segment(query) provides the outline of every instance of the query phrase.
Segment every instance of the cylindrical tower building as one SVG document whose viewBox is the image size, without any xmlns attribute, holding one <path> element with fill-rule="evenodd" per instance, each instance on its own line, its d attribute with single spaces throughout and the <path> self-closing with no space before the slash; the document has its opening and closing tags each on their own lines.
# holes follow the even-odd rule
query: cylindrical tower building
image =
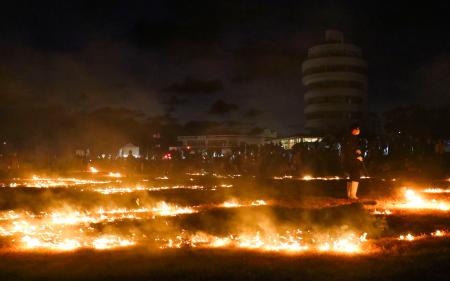
<svg viewBox="0 0 450 281">
<path fill-rule="evenodd" d="M 306 119 L 305 128 L 314 133 L 326 134 L 329 133 L 333 134 L 338 133 L 346 129 L 351 123 L 358 122 L 362 122 L 367 112 L 367 64 L 362 58 L 361 51 L 358 47 L 352 44 L 344 43 L 343 35 L 340 31 L 327 30 L 324 43 L 310 48 L 308 51 L 308 58 L 302 63 L 303 84 L 306 90 L 304 96 L 304 112 Z"/>
</svg>

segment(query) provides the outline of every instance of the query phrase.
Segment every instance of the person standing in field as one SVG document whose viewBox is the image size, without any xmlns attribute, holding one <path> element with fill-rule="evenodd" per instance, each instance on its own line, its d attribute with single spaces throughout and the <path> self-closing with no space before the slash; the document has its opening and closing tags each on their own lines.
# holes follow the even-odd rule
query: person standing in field
<svg viewBox="0 0 450 281">
<path fill-rule="evenodd" d="M 350 199 L 358 199 L 358 197 L 356 196 L 361 175 L 361 168 L 363 164 L 362 162 L 363 160 L 362 153 L 360 147 L 360 142 L 359 138 L 360 132 L 360 128 L 358 124 L 354 124 L 350 126 L 350 133 L 345 136 L 343 142 L 343 149 L 342 153 L 343 161 L 342 160 L 344 170 L 348 175 L 349 178 L 347 182 L 347 197 Z"/>
</svg>

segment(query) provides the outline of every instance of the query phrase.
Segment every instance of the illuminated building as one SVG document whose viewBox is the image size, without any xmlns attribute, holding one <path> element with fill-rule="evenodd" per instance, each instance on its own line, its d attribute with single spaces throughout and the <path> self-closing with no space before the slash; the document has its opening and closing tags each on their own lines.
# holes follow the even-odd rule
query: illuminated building
<svg viewBox="0 0 450 281">
<path fill-rule="evenodd" d="M 304 103 L 305 101 L 304 112 L 306 120 L 305 128 L 311 132 L 320 134 L 337 133 L 346 129 L 351 123 L 363 121 L 366 116 L 367 94 L 367 63 L 362 59 L 361 50 L 357 46 L 348 43 L 344 43 L 344 38 L 342 32 L 331 30 L 327 30 L 324 43 L 311 47 L 308 51 L 308 57 L 302 64 L 303 85 L 305 86 Z"/>
<path fill-rule="evenodd" d="M 266 140 L 266 136 L 256 135 L 200 135 L 198 136 L 179 136 L 178 139 L 183 145 L 185 147 L 189 147 L 195 149 L 225 149 L 230 148 L 239 147 L 243 145 L 263 145 Z"/>
<path fill-rule="evenodd" d="M 140 156 L 140 154 L 139 147 L 131 143 L 126 144 L 126 145 L 119 149 L 118 156 L 118 157 L 123 158 L 127 158 L 128 156 L 132 156 L 135 158 L 139 158 Z"/>
<path fill-rule="evenodd" d="M 302 143 L 308 146 L 314 144 L 321 142 L 323 139 L 323 137 L 315 136 L 302 136 L 298 135 L 300 136 L 295 136 L 279 138 L 271 140 L 270 143 L 277 144 L 281 145 L 284 149 L 291 149 L 295 144 Z"/>
</svg>

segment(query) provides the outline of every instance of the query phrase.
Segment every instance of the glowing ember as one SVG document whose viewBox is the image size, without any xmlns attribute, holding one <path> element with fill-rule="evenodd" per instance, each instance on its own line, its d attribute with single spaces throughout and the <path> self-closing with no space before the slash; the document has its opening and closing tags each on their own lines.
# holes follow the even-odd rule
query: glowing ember
<svg viewBox="0 0 450 281">
<path fill-rule="evenodd" d="M 230 175 L 222 175 L 214 173 L 213 172 L 212 176 L 218 178 L 230 178 L 232 179 L 241 177 L 243 175 L 238 174 Z"/>
<path fill-rule="evenodd" d="M 208 174 L 205 172 L 195 172 L 193 173 L 186 173 L 186 175 L 193 176 L 205 176 Z"/>
</svg>

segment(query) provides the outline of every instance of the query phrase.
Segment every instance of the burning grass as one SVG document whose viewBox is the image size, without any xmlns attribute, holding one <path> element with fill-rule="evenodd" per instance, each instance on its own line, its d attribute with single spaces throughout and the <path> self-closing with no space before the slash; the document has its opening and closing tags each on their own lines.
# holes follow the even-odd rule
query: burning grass
<svg viewBox="0 0 450 281">
<path fill-rule="evenodd" d="M 378 205 L 372 212 L 373 214 L 378 215 L 390 215 L 396 212 L 430 212 L 446 212 L 450 211 L 450 205 L 446 199 L 442 198 L 438 199 L 421 196 L 418 192 L 410 188 L 404 188 L 403 195 L 403 199 L 391 200 L 385 200 L 379 201 L 381 208 Z M 428 189 L 425 189 L 424 192 L 433 194 L 436 193 L 442 193 L 440 192 L 427 192 Z"/>
<path fill-rule="evenodd" d="M 28 210 L 18 203 L 15 207 L 0 213 L 0 237 L 18 250 L 31 251 L 72 251 L 80 249 L 109 250 L 121 248 L 149 247 L 167 250 L 188 248 L 193 249 L 252 251 L 263 253 L 272 252 L 283 254 L 326 253 L 354 255 L 371 254 L 378 250 L 378 238 L 397 240 L 403 235 L 402 241 L 414 240 L 421 235 L 386 232 L 377 226 L 384 216 L 395 216 L 399 210 L 429 210 L 435 212 L 447 212 L 448 204 L 444 199 L 434 200 L 423 197 L 411 189 L 405 190 L 405 197 L 399 202 L 382 201 L 371 213 L 382 216 L 370 216 L 360 204 L 346 205 L 337 199 L 333 199 L 334 205 L 326 208 L 321 199 L 307 207 L 277 205 L 281 198 L 298 201 L 297 193 L 277 191 L 266 187 L 243 188 L 240 175 L 219 175 L 211 174 L 206 184 L 172 184 L 173 179 L 165 176 L 155 180 L 165 182 L 161 185 L 153 185 L 146 180 L 114 179 L 99 180 L 66 178 L 50 178 L 36 177 L 31 180 L 21 182 L 17 185 L 50 189 L 42 195 L 45 200 L 56 202 L 39 210 Z M 321 178 L 306 177 L 297 183 L 314 185 L 318 182 L 325 184 L 339 184 L 339 177 Z M 426 236 L 428 238 L 447 237 L 447 232 L 442 229 Z M 188 174 L 188 182 L 196 181 L 208 174 Z M 12 188 L 9 193 L 20 192 L 26 194 L 30 191 Z M 112 173 L 105 176 L 118 179 L 123 175 Z M 265 199 L 255 198 L 255 194 L 263 194 Z M 223 183 L 225 178 L 234 183 Z M 59 191 L 55 187 L 65 187 Z M 306 183 L 312 179 L 317 182 Z M 157 200 L 163 198 L 171 200 Z"/>
<path fill-rule="evenodd" d="M 192 174 L 180 184 L 175 177 L 139 180 L 126 177 L 116 178 L 97 172 L 93 180 L 71 181 L 66 178 L 39 178 L 32 184 L 42 188 L 18 188 L 25 185 L 19 180 L 16 187 L 2 189 L 4 211 L 0 212 L 0 280 L 127 280 L 176 280 L 180 279 L 239 280 L 245 279 L 262 280 L 352 280 L 411 280 L 415 278 L 447 280 L 450 257 L 448 211 L 438 207 L 448 203 L 445 192 L 406 192 L 395 198 L 386 197 L 387 192 L 380 187 L 376 205 L 365 205 L 340 198 L 345 188 L 339 180 L 271 180 L 269 185 L 253 180 L 253 185 L 244 183 L 247 179 L 231 175 Z M 367 194 L 363 183 L 361 190 L 362 198 Z"/>
<path fill-rule="evenodd" d="M 309 232 L 305 233 L 298 229 L 280 234 L 276 233 L 270 233 L 262 234 L 258 232 L 226 236 L 221 237 L 201 232 L 190 235 L 182 234 L 178 236 L 174 240 L 170 239 L 160 248 L 180 248 L 184 247 L 201 248 L 210 248 L 241 249 L 256 251 L 269 252 L 294 253 L 315 252 L 328 252 L 352 254 L 361 253 L 363 248 L 363 243 L 367 242 L 366 238 L 367 232 L 358 237 L 352 233 L 339 235 L 335 237 L 323 234 L 317 234 L 313 235 Z"/>
</svg>

